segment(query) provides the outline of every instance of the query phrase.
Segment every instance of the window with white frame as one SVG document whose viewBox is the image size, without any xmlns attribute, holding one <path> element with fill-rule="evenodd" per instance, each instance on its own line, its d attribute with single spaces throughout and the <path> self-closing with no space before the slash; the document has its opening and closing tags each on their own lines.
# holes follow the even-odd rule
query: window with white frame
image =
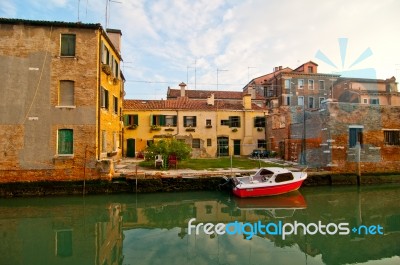
<svg viewBox="0 0 400 265">
<path fill-rule="evenodd" d="M 107 109 L 108 111 L 109 105 L 109 95 L 108 90 L 103 87 L 101 87 L 101 107 Z"/>
<path fill-rule="evenodd" d="M 363 98 L 363 102 L 361 103 L 365 104 L 368 104 L 368 98 Z"/>
<path fill-rule="evenodd" d="M 319 107 L 322 107 L 322 103 L 325 99 L 325 97 L 319 97 Z"/>
<path fill-rule="evenodd" d="M 284 82 L 284 88 L 286 89 L 290 89 L 290 84 L 291 80 L 289 79 L 285 79 Z"/>
<path fill-rule="evenodd" d="M 304 79 L 299 79 L 298 82 L 298 87 L 299 89 L 303 89 L 304 87 Z"/>
<path fill-rule="evenodd" d="M 325 84 L 324 80 L 319 80 L 319 89 L 321 90 L 325 90 Z"/>
<path fill-rule="evenodd" d="M 308 89 L 313 90 L 314 88 L 314 80 L 310 79 L 308 81 Z"/>
<path fill-rule="evenodd" d="M 298 104 L 299 106 L 303 106 L 304 104 L 304 97 L 303 96 L 299 96 L 298 99 Z"/>
<path fill-rule="evenodd" d="M 282 95 L 283 97 L 283 105 L 290 106 L 290 96 L 288 95 Z"/>
</svg>

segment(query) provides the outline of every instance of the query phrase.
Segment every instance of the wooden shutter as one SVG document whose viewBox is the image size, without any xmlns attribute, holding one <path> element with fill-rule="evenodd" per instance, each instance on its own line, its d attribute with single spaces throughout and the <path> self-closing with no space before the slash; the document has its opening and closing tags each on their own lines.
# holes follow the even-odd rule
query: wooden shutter
<svg viewBox="0 0 400 265">
<path fill-rule="evenodd" d="M 165 115 L 159 115 L 159 125 L 161 126 L 165 126 L 166 124 L 166 119 Z"/>
<path fill-rule="evenodd" d="M 135 125 L 139 125 L 138 116 L 138 114 L 134 114 L 136 115 L 133 115 L 133 124 Z"/>
<path fill-rule="evenodd" d="M 124 115 L 123 118 L 124 126 L 126 126 L 130 125 L 129 122 L 129 115 Z"/>
<path fill-rule="evenodd" d="M 58 154 L 73 154 L 73 130 L 71 129 L 60 129 L 58 132 Z"/>
</svg>

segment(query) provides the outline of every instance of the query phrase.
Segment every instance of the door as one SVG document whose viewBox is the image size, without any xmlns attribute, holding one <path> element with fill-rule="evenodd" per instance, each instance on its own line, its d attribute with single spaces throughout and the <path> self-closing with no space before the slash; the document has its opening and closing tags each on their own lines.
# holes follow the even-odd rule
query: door
<svg viewBox="0 0 400 265">
<path fill-rule="evenodd" d="M 233 140 L 234 150 L 234 155 L 237 156 L 241 155 L 240 140 Z"/>
<path fill-rule="evenodd" d="M 229 154 L 229 138 L 227 137 L 218 137 L 217 140 L 217 155 L 220 156 L 228 156 Z"/>
<path fill-rule="evenodd" d="M 127 139 L 127 151 L 126 156 L 129 157 L 135 157 L 135 139 L 131 138 Z"/>
</svg>

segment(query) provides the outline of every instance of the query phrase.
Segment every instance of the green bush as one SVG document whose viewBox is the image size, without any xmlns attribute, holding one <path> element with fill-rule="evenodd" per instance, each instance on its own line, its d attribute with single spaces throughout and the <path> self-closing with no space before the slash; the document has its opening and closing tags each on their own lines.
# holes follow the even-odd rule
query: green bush
<svg viewBox="0 0 400 265">
<path fill-rule="evenodd" d="M 178 160 L 184 160 L 190 157 L 191 149 L 192 148 L 185 143 L 186 142 L 175 140 L 177 139 L 170 139 L 162 140 L 155 142 L 146 148 L 146 159 L 149 160 L 154 160 L 156 155 L 161 154 L 164 158 L 168 158 L 169 155 L 174 154 L 175 154 Z"/>
</svg>

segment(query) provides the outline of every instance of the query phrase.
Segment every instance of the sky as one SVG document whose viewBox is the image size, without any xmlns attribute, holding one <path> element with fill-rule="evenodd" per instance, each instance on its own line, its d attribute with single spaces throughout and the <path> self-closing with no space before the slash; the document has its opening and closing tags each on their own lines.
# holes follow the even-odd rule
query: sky
<svg viewBox="0 0 400 265">
<path fill-rule="evenodd" d="M 337 73 L 342 75 L 384 79 L 394 76 L 400 80 L 400 39 L 398 18 L 400 9 L 400 0 L 341 0 L 329 1 L 307 0 L 298 1 L 293 0 L 134 0 L 0 0 L 0 17 L 25 19 L 90 23 L 101 23 L 104 28 L 120 29 L 122 33 L 122 69 L 126 79 L 125 88 L 127 99 L 165 99 L 168 87 L 179 88 L 179 83 L 186 82 L 188 89 L 207 90 L 225 90 L 240 91 L 252 79 L 271 72 L 275 66 L 289 67 L 293 69 L 310 60 L 318 64 L 318 71 L 324 73 Z"/>
</svg>

